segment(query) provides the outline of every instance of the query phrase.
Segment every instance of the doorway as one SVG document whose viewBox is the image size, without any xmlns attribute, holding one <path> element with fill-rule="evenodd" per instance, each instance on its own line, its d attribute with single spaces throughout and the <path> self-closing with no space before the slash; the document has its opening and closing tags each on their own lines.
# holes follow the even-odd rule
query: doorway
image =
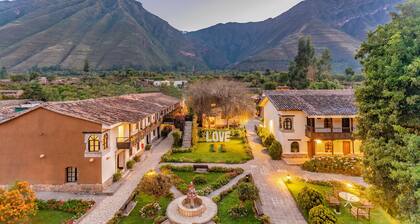
<svg viewBox="0 0 420 224">
<path fill-rule="evenodd" d="M 308 156 L 309 158 L 313 158 L 313 157 L 315 154 L 315 146 L 314 141 L 308 141 L 307 144 Z"/>
<path fill-rule="evenodd" d="M 125 161 L 125 152 L 120 152 L 122 153 L 117 154 L 117 168 L 122 170 L 124 169 Z"/>
<path fill-rule="evenodd" d="M 347 155 L 351 153 L 350 148 L 350 142 L 348 141 L 343 141 L 343 154 L 346 155 Z"/>
</svg>

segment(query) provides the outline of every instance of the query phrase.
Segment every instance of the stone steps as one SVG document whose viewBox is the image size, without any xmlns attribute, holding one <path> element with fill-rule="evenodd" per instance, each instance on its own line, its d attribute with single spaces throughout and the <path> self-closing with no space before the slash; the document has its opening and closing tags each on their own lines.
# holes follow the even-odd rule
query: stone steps
<svg viewBox="0 0 420 224">
<path fill-rule="evenodd" d="M 185 123 L 183 136 L 182 147 L 185 148 L 189 148 L 193 145 L 191 144 L 192 138 L 192 122 L 190 121 L 186 121 Z"/>
</svg>

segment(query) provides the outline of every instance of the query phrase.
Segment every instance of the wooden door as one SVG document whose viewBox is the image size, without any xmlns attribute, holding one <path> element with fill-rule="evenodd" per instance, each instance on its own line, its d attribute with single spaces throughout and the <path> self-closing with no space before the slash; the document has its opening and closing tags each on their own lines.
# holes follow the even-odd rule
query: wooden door
<svg viewBox="0 0 420 224">
<path fill-rule="evenodd" d="M 308 157 L 311 158 L 314 156 L 315 152 L 315 147 L 313 146 L 315 146 L 313 141 L 311 141 L 307 142 Z"/>
<path fill-rule="evenodd" d="M 351 153 L 350 148 L 350 142 L 348 141 L 343 141 L 343 154 L 346 155 L 347 155 Z"/>
</svg>

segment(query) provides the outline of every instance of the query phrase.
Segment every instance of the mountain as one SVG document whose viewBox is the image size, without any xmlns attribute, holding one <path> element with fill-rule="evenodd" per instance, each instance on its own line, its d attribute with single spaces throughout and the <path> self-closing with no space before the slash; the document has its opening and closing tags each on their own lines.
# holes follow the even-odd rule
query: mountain
<svg viewBox="0 0 420 224">
<path fill-rule="evenodd" d="M 289 62 L 296 54 L 298 37 L 310 35 L 318 54 L 325 48 L 330 49 L 333 57 L 333 66 L 336 71 L 342 71 L 349 66 L 356 68 L 360 66 L 354 59 L 354 54 L 366 36 L 368 31 L 373 29 L 379 25 L 386 23 L 390 20 L 389 13 L 395 10 L 396 5 L 403 0 L 305 0 L 276 18 L 254 23 L 237 23 L 219 24 L 199 31 L 188 33 L 189 37 L 194 41 L 198 50 L 208 65 L 214 69 L 230 68 L 244 70 L 263 70 L 267 68 L 281 70 L 287 70 Z"/>
<path fill-rule="evenodd" d="M 35 67 L 50 67 L 68 69 L 82 69 L 86 59 L 92 69 L 100 70 L 124 67 L 131 67 L 148 70 L 236 69 L 245 70 L 263 70 L 267 69 L 286 70 L 290 60 L 296 55 L 298 37 L 310 34 L 318 53 L 327 47 L 331 50 L 334 61 L 334 69 L 340 71 L 349 66 L 357 68 L 358 64 L 354 59 L 354 54 L 368 31 L 390 20 L 388 15 L 401 0 L 305 0 L 278 17 L 260 22 L 219 24 L 196 32 L 184 33 L 172 27 L 165 21 L 145 10 L 137 0 L 16 0 L 14 1 L 0 1 L 0 66 L 5 66 L 8 70 L 23 71 Z"/>
<path fill-rule="evenodd" d="M 12 70 L 27 70 L 34 66 L 42 67 L 57 66 L 68 69 L 81 69 L 87 59 L 92 69 L 109 69 L 117 67 L 130 66 L 143 69 L 178 69 L 185 66 L 189 67 L 206 68 L 206 66 L 196 54 L 191 43 L 183 33 L 170 26 L 167 22 L 146 11 L 139 2 L 130 0 L 17 0 L 10 2 L 0 2 L 0 65 Z"/>
</svg>

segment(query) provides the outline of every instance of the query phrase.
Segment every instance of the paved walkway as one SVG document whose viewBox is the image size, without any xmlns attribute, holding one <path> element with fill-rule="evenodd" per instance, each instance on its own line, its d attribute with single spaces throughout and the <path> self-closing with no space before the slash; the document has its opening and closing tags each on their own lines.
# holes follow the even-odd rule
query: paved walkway
<svg viewBox="0 0 420 224">
<path fill-rule="evenodd" d="M 131 175 L 127 177 L 124 184 L 112 195 L 105 198 L 97 204 L 96 204 L 94 209 L 89 213 L 81 220 L 80 224 L 106 224 L 109 220 L 113 218 L 114 214 L 126 203 L 130 196 L 137 186 L 140 180 L 146 172 L 157 167 L 160 161 L 161 156 L 165 153 L 171 148 L 173 140 L 172 135 L 169 135 L 167 138 L 154 147 L 153 146 L 152 150 L 144 154 L 140 163 L 137 164 L 134 170 Z"/>
</svg>

